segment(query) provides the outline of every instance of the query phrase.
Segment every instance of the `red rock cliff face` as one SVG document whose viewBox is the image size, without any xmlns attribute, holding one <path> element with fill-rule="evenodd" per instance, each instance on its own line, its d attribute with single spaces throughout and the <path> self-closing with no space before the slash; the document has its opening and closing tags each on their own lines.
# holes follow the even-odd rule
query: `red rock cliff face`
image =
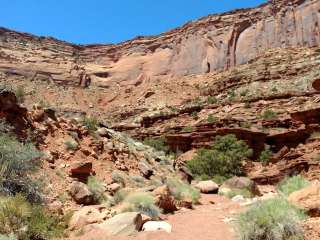
<svg viewBox="0 0 320 240">
<path fill-rule="evenodd" d="M 86 46 L 82 52 L 83 57 L 88 61 L 93 61 L 100 64 L 113 66 L 110 70 L 110 77 L 121 79 L 136 78 L 143 75 L 145 77 L 157 76 L 166 74 L 179 75 L 198 74 L 230 67 L 239 64 L 243 64 L 254 58 L 267 49 L 272 48 L 296 46 L 314 46 L 320 44 L 319 21 L 320 0 L 290 0 L 283 0 L 269 3 L 254 9 L 241 10 L 220 15 L 213 15 L 188 24 L 158 37 L 140 38 L 115 46 Z"/>
<path fill-rule="evenodd" d="M 72 61 L 76 63 L 80 59 L 86 73 L 90 75 L 92 80 L 96 82 L 101 86 L 109 86 L 114 84 L 127 85 L 133 84 L 135 85 L 144 80 L 165 76 L 178 76 L 205 73 L 228 68 L 240 64 L 244 64 L 253 59 L 266 50 L 272 48 L 298 46 L 315 46 L 320 44 L 319 22 L 320 18 L 320 0 L 278 0 L 253 9 L 245 9 L 218 15 L 212 15 L 187 24 L 182 27 L 155 37 L 141 37 L 116 45 L 99 45 L 77 46 L 48 39 L 42 40 L 58 50 L 54 55 L 65 59 L 62 53 L 66 53 L 68 62 Z M 39 42 L 36 37 L 26 35 L 26 41 Z M 64 73 L 65 66 L 61 67 L 61 63 L 54 65 Z M 78 82 L 78 73 L 73 77 L 67 78 Z M 20 38 L 24 35 L 9 33 L 16 38 Z M 71 72 L 75 66 L 69 66 L 66 71 Z M 57 79 L 63 78 L 59 71 L 51 71 L 60 75 Z M 8 33 L 0 30 L 0 36 Z M 28 70 L 32 64 L 32 61 L 28 61 Z M 42 53 L 41 58 L 46 58 Z"/>
</svg>

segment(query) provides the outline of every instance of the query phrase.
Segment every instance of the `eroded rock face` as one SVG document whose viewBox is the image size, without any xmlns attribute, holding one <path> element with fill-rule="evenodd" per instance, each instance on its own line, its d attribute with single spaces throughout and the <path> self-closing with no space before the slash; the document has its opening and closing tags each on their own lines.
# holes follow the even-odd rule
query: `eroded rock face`
<svg viewBox="0 0 320 240">
<path fill-rule="evenodd" d="M 138 86 L 144 81 L 165 75 L 177 76 L 206 73 L 216 70 L 229 68 L 236 65 L 246 63 L 261 54 L 264 50 L 273 48 L 297 46 L 316 46 L 320 44 L 319 23 L 319 14 L 320 2 L 316 0 L 281 0 L 272 2 L 253 9 L 245 9 L 217 15 L 211 15 L 155 37 L 141 37 L 116 45 L 99 45 L 79 46 L 70 44 L 50 38 L 39 38 L 31 35 L 18 33 L 4 29 L 0 29 L 0 45 L 6 49 L 1 52 L 0 71 L 10 74 L 20 75 L 33 80 L 40 80 L 59 84 L 86 87 L 95 82 L 102 87 L 109 87 L 118 83 L 123 86 Z M 28 58 L 22 58 L 21 51 L 32 52 Z M 32 49 L 37 49 L 37 51 L 28 51 Z M 60 62 L 67 62 L 61 65 Z M 19 61 L 19 65 L 14 63 Z"/>
</svg>

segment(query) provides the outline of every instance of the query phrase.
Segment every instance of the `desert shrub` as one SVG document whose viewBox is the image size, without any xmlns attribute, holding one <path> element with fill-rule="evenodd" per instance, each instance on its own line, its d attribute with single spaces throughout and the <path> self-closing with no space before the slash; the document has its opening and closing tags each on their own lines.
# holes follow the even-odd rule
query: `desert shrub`
<svg viewBox="0 0 320 240">
<path fill-rule="evenodd" d="M 14 234 L 6 235 L 1 235 L 0 233 L 0 240 L 17 240 L 17 238 Z"/>
<path fill-rule="evenodd" d="M 152 147 L 158 151 L 162 151 L 167 154 L 171 153 L 170 152 L 170 149 L 165 138 L 163 137 L 159 137 L 161 138 L 148 138 L 144 139 L 144 144 Z"/>
<path fill-rule="evenodd" d="M 217 117 L 216 117 L 211 114 L 209 114 L 207 119 L 208 123 L 213 123 L 217 121 Z"/>
<path fill-rule="evenodd" d="M 233 101 L 236 97 L 236 92 L 233 90 L 229 90 L 228 93 L 228 99 L 229 101 Z"/>
<path fill-rule="evenodd" d="M 96 177 L 92 176 L 89 176 L 88 178 L 87 185 L 92 194 L 93 194 L 95 204 L 96 203 L 101 203 L 106 200 L 106 198 L 104 194 L 105 188 L 103 185 L 103 183 L 99 181 Z"/>
<path fill-rule="evenodd" d="M 198 150 L 197 154 L 192 160 L 187 163 L 187 167 L 189 168 L 193 175 L 197 176 L 201 176 L 205 175 L 211 177 L 219 176 L 224 177 L 231 177 L 235 175 L 244 175 L 243 166 L 243 161 L 252 155 L 252 150 L 248 148 L 247 144 L 243 141 L 237 139 L 235 135 L 228 135 L 222 136 L 217 136 L 214 143 L 210 149 L 202 149 Z"/>
<path fill-rule="evenodd" d="M 240 95 L 241 97 L 245 97 L 249 92 L 249 91 L 250 90 L 246 89 L 242 91 L 241 90 Z"/>
<path fill-rule="evenodd" d="M 193 132 L 194 130 L 195 129 L 191 126 L 185 126 L 181 131 L 181 132 L 190 133 L 188 132 Z"/>
<path fill-rule="evenodd" d="M 264 150 L 261 152 L 258 160 L 263 163 L 266 164 L 268 163 L 273 153 L 271 150 L 269 145 L 266 145 Z"/>
<path fill-rule="evenodd" d="M 191 113 L 191 117 L 195 120 L 198 120 L 198 112 L 195 111 Z"/>
<path fill-rule="evenodd" d="M 171 194 L 173 195 L 175 199 L 180 200 L 188 199 L 192 199 L 193 203 L 198 203 L 198 201 L 200 197 L 200 192 L 196 189 L 190 185 L 185 183 L 179 179 L 175 178 L 171 178 L 167 179 L 167 185 L 169 189 Z"/>
<path fill-rule="evenodd" d="M 252 125 L 250 122 L 241 122 L 240 125 L 241 128 L 245 128 L 250 129 Z"/>
<path fill-rule="evenodd" d="M 85 127 L 90 131 L 93 132 L 97 130 L 98 126 L 98 120 L 96 118 L 92 117 L 84 117 L 83 121 L 82 122 Z"/>
<path fill-rule="evenodd" d="M 39 168 L 40 164 L 39 158 L 41 157 L 41 154 L 35 147 L 32 143 L 28 143 L 24 144 L 20 143 L 17 139 L 12 136 L 2 133 L 0 136 L 0 156 L 1 154 L 0 163 L 0 192 L 11 195 L 9 194 L 23 193 L 27 196 L 30 201 L 40 201 L 40 196 L 35 182 L 30 179 L 29 174 L 35 171 Z"/>
<path fill-rule="evenodd" d="M 278 188 L 278 190 L 286 196 L 288 196 L 292 193 L 308 186 L 309 184 L 310 186 L 310 182 L 303 177 L 299 175 L 297 175 L 283 180 L 279 185 Z"/>
<path fill-rule="evenodd" d="M 304 217 L 304 213 L 288 203 L 285 199 L 279 198 L 275 198 L 264 202 L 260 202 L 253 206 L 248 210 L 238 216 L 238 227 L 239 239 L 244 240 L 268 239 L 269 240 L 285 240 L 296 239 L 303 240 L 303 230 L 299 223 Z"/>
<path fill-rule="evenodd" d="M 179 109 L 177 107 L 173 106 L 169 106 L 169 108 L 173 113 L 174 111 L 174 113 L 179 111 Z"/>
<path fill-rule="evenodd" d="M 123 202 L 124 203 L 122 211 L 125 212 L 139 212 L 151 217 L 151 218 L 156 219 L 158 218 L 161 212 L 159 208 L 155 205 L 156 200 L 155 199 L 151 194 L 144 192 L 133 192 L 126 197 Z"/>
<path fill-rule="evenodd" d="M 113 172 L 111 176 L 113 181 L 122 185 L 123 186 L 125 186 L 125 178 L 124 174 L 120 173 L 122 172 L 116 171 L 114 172 Z"/>
<path fill-rule="evenodd" d="M 0 199 L 0 233 L 6 235 L 10 234 L 14 234 L 20 239 L 50 239 L 61 235 L 63 231 L 63 227 L 60 226 L 58 218 L 49 215 L 42 207 L 38 206 L 33 206 L 21 195 L 17 195 L 13 197 L 4 198 Z"/>
<path fill-rule="evenodd" d="M 14 91 L 15 94 L 17 99 L 18 103 L 23 103 L 25 99 L 25 91 L 23 86 L 18 86 Z"/>
<path fill-rule="evenodd" d="M 277 113 L 270 109 L 265 110 L 262 114 L 262 118 L 266 120 L 270 120 L 278 118 L 277 117 Z"/>
<path fill-rule="evenodd" d="M 133 192 L 133 189 L 127 188 L 123 188 L 121 189 L 120 189 L 114 194 L 114 198 L 115 204 L 118 204 L 122 202 L 129 194 Z"/>
<path fill-rule="evenodd" d="M 65 146 L 66 149 L 69 150 L 70 150 L 74 151 L 78 149 L 79 145 L 77 141 L 73 139 L 69 139 L 71 140 L 68 140 L 64 142 Z"/>
<path fill-rule="evenodd" d="M 310 135 L 309 140 L 320 139 L 320 132 L 314 132 Z"/>
<path fill-rule="evenodd" d="M 145 182 L 145 179 L 143 177 L 136 175 L 132 176 L 130 176 L 130 179 L 134 182 L 135 182 L 136 185 L 141 187 L 144 186 Z"/>
<path fill-rule="evenodd" d="M 28 221 L 27 239 L 50 239 L 55 238 L 62 235 L 65 227 L 67 227 L 60 224 L 60 220 L 57 216 L 52 216 L 45 211 L 42 207 L 38 206 L 33 206 L 32 209 L 31 216 Z"/>
<path fill-rule="evenodd" d="M 207 98 L 207 103 L 210 104 L 216 104 L 218 102 L 217 98 L 210 96 Z"/>
<path fill-rule="evenodd" d="M 17 232 L 24 227 L 31 215 L 31 207 L 29 203 L 27 202 L 25 198 L 20 195 L 16 195 L 18 196 L 7 198 L 1 198 L 0 201 L 0 233 L 3 234 L 9 234 Z"/>
</svg>

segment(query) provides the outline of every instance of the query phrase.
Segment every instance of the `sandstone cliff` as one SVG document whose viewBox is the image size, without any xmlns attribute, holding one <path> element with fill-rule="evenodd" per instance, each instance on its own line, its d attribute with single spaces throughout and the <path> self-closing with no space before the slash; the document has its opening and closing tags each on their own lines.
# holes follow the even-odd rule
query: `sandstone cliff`
<svg viewBox="0 0 320 240">
<path fill-rule="evenodd" d="M 303 46 L 311 47 L 319 45 L 320 41 L 319 22 L 320 0 L 281 0 L 271 2 L 252 9 L 243 9 L 223 14 L 212 15 L 190 23 L 166 33 L 152 37 L 141 37 L 116 45 L 97 45 L 79 46 L 49 38 L 37 37 L 27 34 L 18 33 L 5 29 L 0 29 L 0 71 L 10 74 L 14 74 L 26 76 L 33 80 L 38 79 L 72 85 L 88 86 L 93 82 L 102 87 L 108 87 L 116 85 L 139 85 L 141 82 L 166 76 L 179 76 L 206 73 L 229 68 L 236 65 L 244 64 L 258 56 L 266 50 L 271 48 Z"/>
</svg>

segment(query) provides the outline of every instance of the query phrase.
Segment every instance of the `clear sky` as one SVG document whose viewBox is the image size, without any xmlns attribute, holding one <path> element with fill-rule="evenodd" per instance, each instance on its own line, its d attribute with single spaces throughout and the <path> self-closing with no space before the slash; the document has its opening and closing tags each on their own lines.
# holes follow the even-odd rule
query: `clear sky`
<svg viewBox="0 0 320 240">
<path fill-rule="evenodd" d="M 52 36 L 59 39 L 79 44 L 100 43 L 116 43 L 130 39 L 136 36 L 149 35 L 155 35 L 182 25 L 187 22 L 210 14 L 223 12 L 239 8 L 254 7 L 266 1 L 267 0 L 1 0 L 0 26 L 24 32 L 27 32 L 43 36 Z"/>
</svg>

